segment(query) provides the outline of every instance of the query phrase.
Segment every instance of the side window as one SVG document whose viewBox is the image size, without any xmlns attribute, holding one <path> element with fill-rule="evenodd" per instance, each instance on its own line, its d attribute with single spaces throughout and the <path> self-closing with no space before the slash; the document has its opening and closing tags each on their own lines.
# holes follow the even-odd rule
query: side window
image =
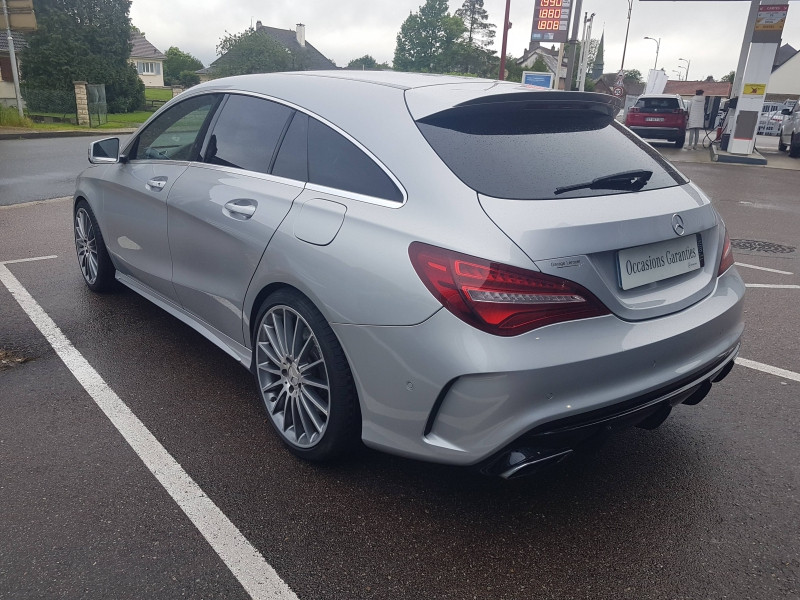
<svg viewBox="0 0 800 600">
<path fill-rule="evenodd" d="M 212 134 L 205 152 L 204 162 L 258 172 L 267 173 L 279 140 L 293 111 L 288 107 L 263 99 L 246 96 L 231 95 L 223 106 L 219 118 L 213 127 Z"/>
<path fill-rule="evenodd" d="M 341 190 L 394 201 L 402 202 L 402 194 L 390 178 L 374 161 L 350 141 L 326 125 L 310 117 L 308 140 L 308 182 Z"/>
<path fill-rule="evenodd" d="M 219 95 L 213 94 L 191 98 L 176 105 L 163 113 L 142 132 L 134 145 L 130 156 L 131 160 L 155 159 L 160 160 L 198 160 L 199 147 L 202 142 L 199 135 L 204 129 L 205 123 L 220 99 Z"/>
<path fill-rule="evenodd" d="M 289 127 L 279 150 L 271 174 L 278 176 L 304 182 L 308 181 L 308 117 L 305 113 L 296 112 Z"/>
</svg>

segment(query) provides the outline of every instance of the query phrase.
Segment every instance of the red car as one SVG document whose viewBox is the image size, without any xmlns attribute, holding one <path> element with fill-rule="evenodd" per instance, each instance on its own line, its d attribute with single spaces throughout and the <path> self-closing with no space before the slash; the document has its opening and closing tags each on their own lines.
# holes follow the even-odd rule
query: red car
<svg viewBox="0 0 800 600">
<path fill-rule="evenodd" d="M 676 147 L 681 148 L 685 141 L 688 112 L 681 97 L 674 94 L 654 94 L 641 96 L 634 105 L 629 109 L 625 119 L 625 125 L 642 138 L 667 140 L 675 142 Z"/>
</svg>

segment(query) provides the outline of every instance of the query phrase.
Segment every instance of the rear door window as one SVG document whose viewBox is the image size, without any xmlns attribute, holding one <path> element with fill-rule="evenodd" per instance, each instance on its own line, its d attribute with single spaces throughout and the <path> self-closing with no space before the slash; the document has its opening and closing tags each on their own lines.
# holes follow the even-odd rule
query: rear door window
<svg viewBox="0 0 800 600">
<path fill-rule="evenodd" d="M 402 193 L 382 168 L 370 157 L 349 140 L 328 126 L 313 118 L 309 118 L 308 143 L 308 182 L 339 190 L 402 203 L 403 198 Z"/>
<path fill-rule="evenodd" d="M 655 113 L 664 112 L 670 112 L 683 107 L 677 98 L 639 98 L 634 106 L 642 112 L 651 112 Z"/>
<path fill-rule="evenodd" d="M 273 167 L 272 174 L 305 183 L 308 179 L 308 116 L 300 112 L 296 112 L 282 142 Z"/>
<path fill-rule="evenodd" d="M 494 197 L 519 200 L 530 200 L 595 196 L 658 189 L 687 183 L 686 179 L 654 150 L 635 135 L 616 122 L 608 109 L 599 112 L 588 106 L 567 102 L 563 106 L 521 102 L 506 102 L 454 108 L 417 120 L 418 127 L 428 142 L 450 169 L 467 185 L 481 194 Z M 633 171 L 649 173 L 646 184 L 636 190 L 602 188 L 592 189 L 587 188 L 564 192 L 562 188 L 589 183 L 594 180 Z"/>
<path fill-rule="evenodd" d="M 204 153 L 204 162 L 212 164 L 258 172 L 267 173 L 279 141 L 293 112 L 290 108 L 265 99 L 247 96 L 230 95 L 222 107 L 221 113 L 213 128 Z"/>
</svg>

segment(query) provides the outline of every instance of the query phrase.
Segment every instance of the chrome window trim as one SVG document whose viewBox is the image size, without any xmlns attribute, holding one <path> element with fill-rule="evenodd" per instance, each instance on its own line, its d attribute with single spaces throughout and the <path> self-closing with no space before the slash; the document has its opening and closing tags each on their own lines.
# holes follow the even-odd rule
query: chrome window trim
<svg viewBox="0 0 800 600">
<path fill-rule="evenodd" d="M 254 171 L 241 168 L 202 162 L 191 161 L 187 164 L 192 167 L 203 168 L 235 175 L 242 175 L 281 184 L 289 185 L 303 189 L 307 187 L 307 183 L 303 181 L 295 180 L 258 171 Z"/>
<path fill-rule="evenodd" d="M 325 193 L 329 193 L 347 198 L 391 208 L 399 208 L 405 205 L 408 198 L 407 191 L 396 176 L 371 152 L 357 140 L 333 123 L 311 111 L 288 101 L 261 93 L 233 89 L 222 88 L 210 90 L 204 90 L 186 97 L 186 99 L 203 94 L 230 94 L 250 96 L 275 102 L 312 117 L 331 128 L 353 144 L 364 153 L 385 173 L 401 192 L 402 198 L 400 202 L 359 194 L 354 192 L 312 184 L 308 182 L 303 182 L 306 188 Z M 239 168 L 236 172 L 243 172 Z"/>
</svg>

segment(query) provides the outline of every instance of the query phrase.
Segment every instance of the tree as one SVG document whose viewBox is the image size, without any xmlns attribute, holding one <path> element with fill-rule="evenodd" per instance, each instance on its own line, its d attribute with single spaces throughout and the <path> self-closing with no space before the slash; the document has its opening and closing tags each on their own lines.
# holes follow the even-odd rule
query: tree
<svg viewBox="0 0 800 600">
<path fill-rule="evenodd" d="M 731 71 L 720 79 L 721 82 L 728 82 L 733 83 L 735 79 L 735 71 Z"/>
<path fill-rule="evenodd" d="M 423 72 L 451 72 L 455 56 L 460 50 L 457 46 L 457 40 L 465 30 L 463 21 L 458 17 L 449 14 L 447 0 L 426 0 L 417 13 L 411 13 L 402 25 L 398 35 L 393 68 L 397 70 Z"/>
<path fill-rule="evenodd" d="M 505 63 L 507 72 L 506 79 L 507 81 L 520 82 L 522 81 L 522 76 L 523 68 L 518 63 L 518 59 L 507 54 Z M 534 63 L 532 70 L 536 70 L 535 68 L 537 63 Z"/>
<path fill-rule="evenodd" d="M 198 70 L 203 68 L 202 62 L 191 54 L 183 52 L 179 48 L 172 46 L 166 52 L 166 58 L 164 62 L 164 79 L 165 85 L 171 85 L 182 82 L 178 81 L 182 78 L 182 73 L 187 71 L 193 73 Z"/>
<path fill-rule="evenodd" d="M 269 36 L 251 28 L 239 34 L 226 33 L 217 46 L 217 54 L 221 56 L 213 64 L 213 73 L 215 77 L 284 71 L 296 69 L 296 65 L 301 59 L 295 57 L 283 46 Z"/>
<path fill-rule="evenodd" d="M 494 40 L 496 26 L 488 21 L 488 12 L 483 8 L 485 0 L 464 0 L 462 7 L 454 12 L 455 16 L 463 21 L 465 29 L 462 40 L 463 48 L 461 54 L 463 64 L 462 69 L 468 73 L 485 71 L 494 57 L 494 52 L 489 50 Z"/>
<path fill-rule="evenodd" d="M 624 81 L 628 82 L 632 82 L 641 83 L 643 80 L 642 75 L 640 71 L 636 69 L 632 69 L 630 70 L 626 70 L 624 76 Z"/>
<path fill-rule="evenodd" d="M 390 70 L 388 63 L 378 63 L 372 56 L 367 54 L 359 58 L 351 60 L 345 69 L 356 70 Z"/>
<path fill-rule="evenodd" d="M 105 84 L 108 112 L 131 112 L 144 104 L 144 85 L 139 78 L 135 68 L 129 61 L 131 25 L 129 19 L 130 0 L 37 0 L 36 7 L 38 30 L 28 35 L 28 45 L 21 57 L 21 68 L 25 88 L 72 91 L 74 81 L 85 81 L 95 84 Z"/>
</svg>

